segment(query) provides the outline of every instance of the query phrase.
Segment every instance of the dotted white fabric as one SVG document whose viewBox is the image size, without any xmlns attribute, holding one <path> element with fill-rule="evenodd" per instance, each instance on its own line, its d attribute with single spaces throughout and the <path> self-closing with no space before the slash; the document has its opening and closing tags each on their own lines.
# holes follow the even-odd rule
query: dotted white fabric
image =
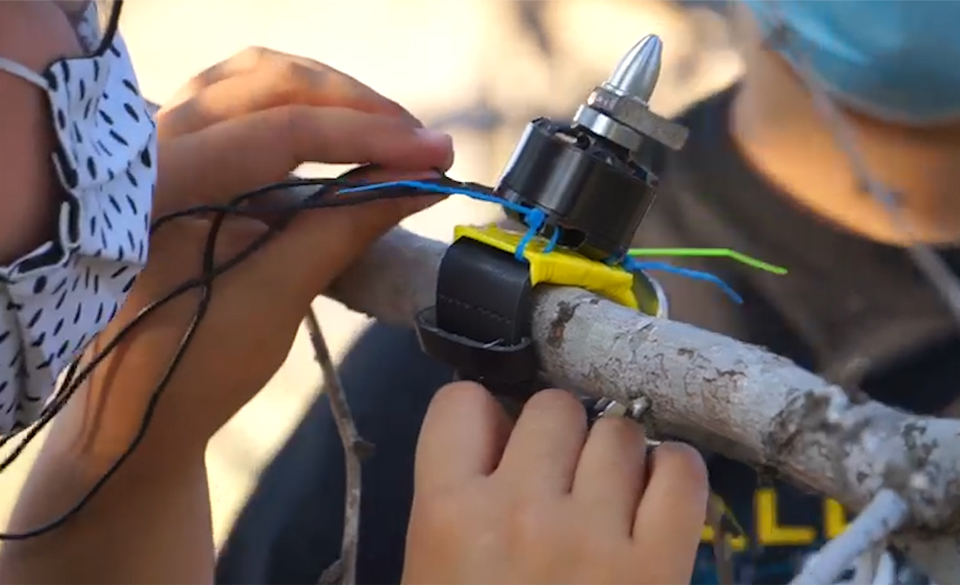
<svg viewBox="0 0 960 585">
<path fill-rule="evenodd" d="M 55 62 L 38 77 L 26 81 L 45 84 L 59 145 L 52 158 L 66 195 L 60 209 L 56 238 L 0 270 L 0 433 L 7 434 L 35 422 L 53 394 L 57 376 L 71 363 L 117 312 L 146 261 L 153 191 L 156 183 L 156 126 L 140 93 L 127 49 L 118 34 L 102 54 Z M 14 63 L 0 61 L 0 73 L 19 75 Z"/>
</svg>

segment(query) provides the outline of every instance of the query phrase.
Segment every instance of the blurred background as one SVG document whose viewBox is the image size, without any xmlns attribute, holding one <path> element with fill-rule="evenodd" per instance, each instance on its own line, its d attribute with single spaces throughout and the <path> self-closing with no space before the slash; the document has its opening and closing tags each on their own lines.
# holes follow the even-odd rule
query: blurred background
<svg viewBox="0 0 960 585">
<path fill-rule="evenodd" d="M 591 89 L 609 74 L 621 56 L 646 33 L 660 34 L 665 46 L 662 74 L 651 105 L 661 115 L 677 114 L 687 104 L 734 81 L 742 67 L 724 23 L 724 1 L 605 0 L 127 0 L 121 30 L 132 53 L 144 95 L 161 104 L 192 76 L 248 46 L 258 45 L 319 60 L 352 75 L 407 107 L 429 127 L 440 127 L 453 134 L 458 158 L 450 174 L 455 178 L 494 184 L 527 121 L 543 115 L 567 120 Z M 217 435 L 208 454 L 215 530 L 218 545 L 223 541 L 262 468 L 297 423 L 306 406 L 315 398 L 320 379 L 305 333 L 301 332 L 287 361 L 266 388 Z M 496 207 L 456 197 L 408 220 L 405 227 L 431 237 L 449 241 L 455 223 L 480 223 L 499 217 Z M 368 321 L 325 298 L 315 302 L 331 350 L 339 358 Z M 5 522 L 30 463 L 26 457 L 3 474 L 0 486 L 0 521 Z M 334 174 L 338 169 L 306 164 L 301 174 Z"/>
</svg>

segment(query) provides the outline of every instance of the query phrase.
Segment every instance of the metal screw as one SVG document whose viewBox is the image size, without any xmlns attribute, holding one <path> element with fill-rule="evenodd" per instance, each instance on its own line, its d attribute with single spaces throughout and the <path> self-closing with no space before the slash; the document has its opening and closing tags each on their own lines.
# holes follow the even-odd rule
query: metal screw
<svg viewBox="0 0 960 585">
<path fill-rule="evenodd" d="M 601 418 L 609 416 L 614 417 L 622 417 L 626 415 L 628 410 L 625 405 L 617 401 L 609 399 L 601 399 L 601 402 L 597 406 L 599 411 L 598 418 Z M 604 400 L 606 403 L 602 403 Z"/>
<path fill-rule="evenodd" d="M 631 403 L 628 416 L 636 421 L 641 422 L 643 418 L 649 410 L 652 405 L 650 399 L 644 396 L 640 396 Z"/>
</svg>

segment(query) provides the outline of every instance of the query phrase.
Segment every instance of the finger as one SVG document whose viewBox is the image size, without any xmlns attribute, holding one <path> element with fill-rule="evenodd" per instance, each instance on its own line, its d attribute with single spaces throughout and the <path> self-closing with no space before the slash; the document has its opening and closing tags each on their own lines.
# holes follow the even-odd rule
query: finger
<svg viewBox="0 0 960 585">
<path fill-rule="evenodd" d="M 440 201 L 443 197 L 421 196 L 406 198 L 375 201 L 351 206 L 301 211 L 284 230 L 265 245 L 258 255 L 248 260 L 251 271 L 282 284 L 282 288 L 273 288 L 289 295 L 288 302 L 292 307 L 311 302 L 317 296 L 325 292 L 330 284 L 344 272 L 371 244 L 403 219 Z M 405 173 L 382 169 L 358 169 L 354 177 L 370 181 L 414 179 L 436 176 L 434 172 L 426 173 Z M 270 199 L 279 205 L 293 205 L 297 195 L 276 190 Z M 269 215 L 255 212 L 258 219 L 269 221 Z"/>
<path fill-rule="evenodd" d="M 565 494 L 569 493 L 587 432 L 587 420 L 584 408 L 572 394 L 561 390 L 544 390 L 531 397 L 525 405 L 512 433 L 496 475 L 528 497 Z"/>
<path fill-rule="evenodd" d="M 642 427 L 631 419 L 621 417 L 611 418 L 598 419 L 590 431 L 576 470 L 572 492 L 575 499 L 585 504 L 593 513 L 591 520 L 609 530 L 619 530 L 625 537 L 631 534 L 644 483 L 645 439 Z"/>
<path fill-rule="evenodd" d="M 447 135 L 414 128 L 394 118 L 339 108 L 314 108 L 306 106 L 285 106 L 267 110 L 217 124 L 201 131 L 176 138 L 161 144 L 159 157 L 164 169 L 158 180 L 158 204 L 171 209 L 202 204 L 227 202 L 237 195 L 286 178 L 289 172 L 304 162 L 321 162 L 333 164 L 374 163 L 381 166 L 405 170 L 447 169 L 452 163 L 453 154 L 451 138 Z"/>
<path fill-rule="evenodd" d="M 317 70 L 291 58 L 286 58 L 273 65 L 229 77 L 201 90 L 183 102 L 163 110 L 159 118 L 158 132 L 161 138 L 190 133 L 223 121 L 241 117 L 251 113 L 284 105 L 299 105 L 319 107 L 337 107 L 394 117 L 414 127 L 422 127 L 421 123 L 402 107 L 354 79 L 338 71 L 319 64 Z"/>
<path fill-rule="evenodd" d="M 694 448 L 678 443 L 664 443 L 655 449 L 648 460 L 649 480 L 638 508 L 633 530 L 634 547 L 647 559 L 670 559 L 662 564 L 663 574 L 657 574 L 652 582 L 688 582 L 706 518 L 706 506 L 709 490 L 706 467 L 701 455 Z M 676 573 L 680 568 L 687 569 L 683 574 Z"/>
<path fill-rule="evenodd" d="M 420 431 L 415 462 L 415 485 L 418 494 L 442 491 L 450 489 L 476 478 L 487 476 L 496 468 L 510 432 L 511 422 L 501 407 L 485 388 L 472 382 L 458 382 L 442 387 L 432 400 Z"/>
<path fill-rule="evenodd" d="M 441 198 L 429 196 L 375 201 L 354 206 L 301 211 L 285 229 L 266 244 L 261 252 L 247 261 L 251 265 L 249 270 L 275 278 L 283 287 L 274 290 L 290 296 L 285 300 L 293 306 L 306 305 L 318 295 L 323 294 L 332 282 L 338 277 L 376 240 L 406 217 L 438 202 Z"/>
<path fill-rule="evenodd" d="M 356 109 L 398 117 L 419 126 L 420 122 L 403 107 L 350 76 L 323 63 L 304 57 L 285 53 L 262 47 L 249 47 L 235 55 L 201 72 L 176 93 L 165 107 L 171 111 L 204 91 L 232 78 L 239 78 L 255 74 L 277 88 L 286 88 L 288 95 L 311 96 L 315 99 L 320 94 L 329 94 L 337 96 L 345 103 L 352 103 Z"/>
</svg>

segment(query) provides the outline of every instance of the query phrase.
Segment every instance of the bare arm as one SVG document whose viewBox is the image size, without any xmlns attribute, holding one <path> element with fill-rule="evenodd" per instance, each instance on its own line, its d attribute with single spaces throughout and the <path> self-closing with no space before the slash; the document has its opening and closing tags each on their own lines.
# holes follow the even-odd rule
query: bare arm
<svg viewBox="0 0 960 585">
<path fill-rule="evenodd" d="M 48 534 L 29 540 L 5 543 L 0 554 L 0 583 L 213 583 L 214 553 L 206 472 L 201 452 L 177 461 L 165 461 L 144 444 L 145 450 L 136 452 L 81 512 Z M 100 457 L 78 454 L 75 448 L 63 448 L 72 438 L 61 420 L 33 468 L 17 506 L 8 531 L 20 532 L 37 528 L 55 519 L 74 506 L 103 474 L 111 462 Z"/>
</svg>

